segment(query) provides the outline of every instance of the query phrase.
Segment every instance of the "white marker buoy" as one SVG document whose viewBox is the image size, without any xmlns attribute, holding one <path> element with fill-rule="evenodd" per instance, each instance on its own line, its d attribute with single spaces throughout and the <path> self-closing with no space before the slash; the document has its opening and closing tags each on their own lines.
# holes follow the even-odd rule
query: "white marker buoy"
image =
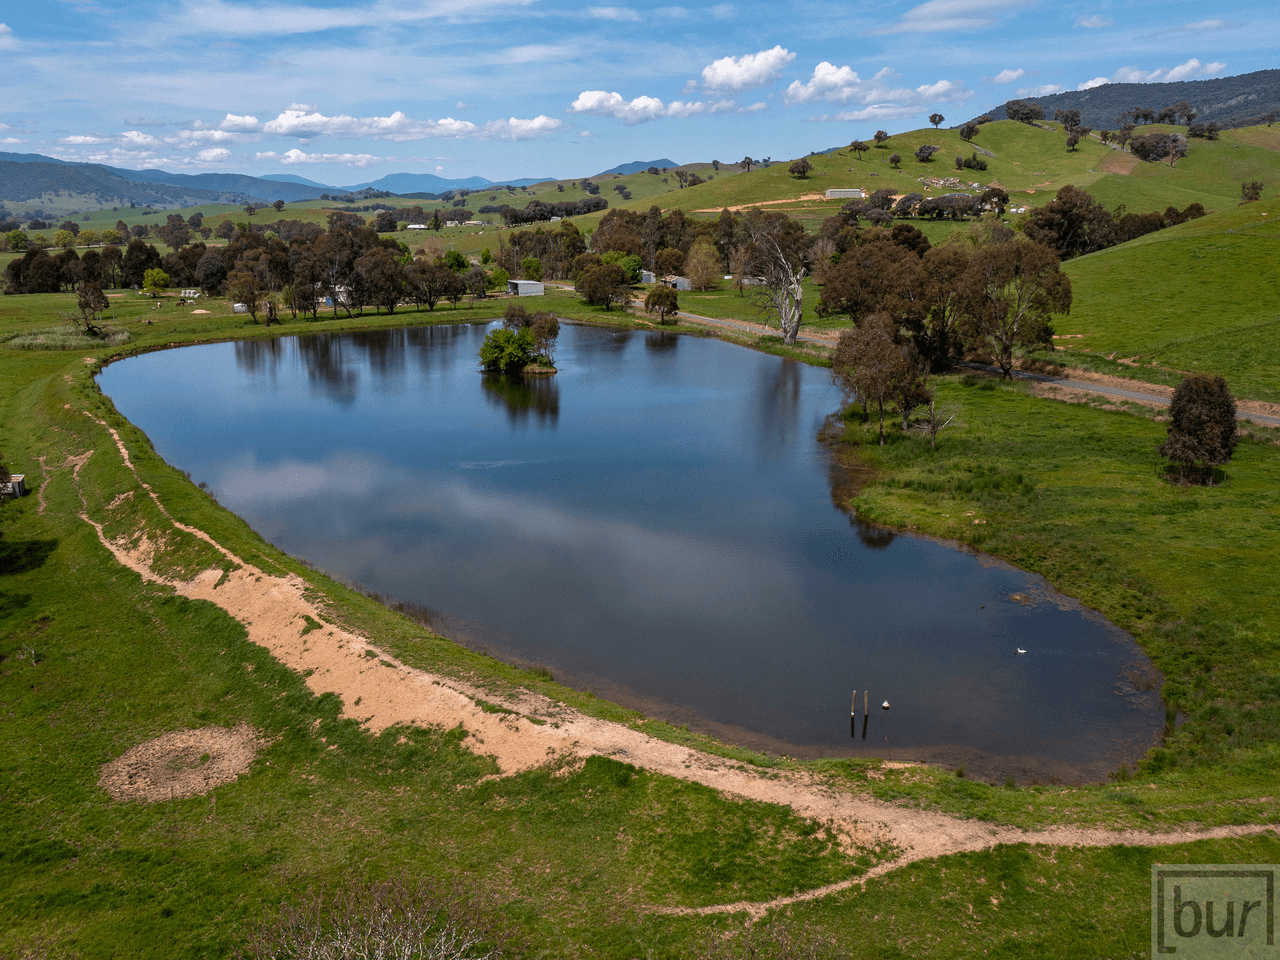
<svg viewBox="0 0 1280 960">
<path fill-rule="evenodd" d="M 1016 648 L 1016 654 L 1025 654 L 1028 652 L 1024 649 L 1020 648 Z"/>
<path fill-rule="evenodd" d="M 885 700 L 882 704 L 882 708 L 886 711 L 890 709 L 890 704 L 888 700 Z"/>
</svg>

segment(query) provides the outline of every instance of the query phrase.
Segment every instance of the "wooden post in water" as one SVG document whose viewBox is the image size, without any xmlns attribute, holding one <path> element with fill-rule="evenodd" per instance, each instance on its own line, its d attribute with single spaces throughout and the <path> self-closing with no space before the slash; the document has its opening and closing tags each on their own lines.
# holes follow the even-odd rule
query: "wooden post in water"
<svg viewBox="0 0 1280 960">
<path fill-rule="evenodd" d="M 864 716 L 867 716 L 869 713 L 869 691 L 864 690 Z M 855 696 L 856 699 L 856 693 Z"/>
</svg>

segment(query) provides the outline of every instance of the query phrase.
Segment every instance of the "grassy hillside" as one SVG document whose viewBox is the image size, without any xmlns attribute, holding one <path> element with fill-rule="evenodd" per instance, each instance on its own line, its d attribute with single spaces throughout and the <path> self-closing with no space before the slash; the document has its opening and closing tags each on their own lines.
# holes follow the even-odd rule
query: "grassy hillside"
<svg viewBox="0 0 1280 960">
<path fill-rule="evenodd" d="M 0 695 L 7 716 L 0 744 L 0 953 L 51 943 L 54 957 L 229 957 L 258 918 L 314 886 L 405 872 L 450 884 L 477 883 L 503 898 L 499 913 L 518 935 L 518 957 L 690 958 L 707 942 L 744 934 L 746 914 L 674 915 L 659 910 L 760 900 L 859 876 L 887 853 L 866 839 L 841 847 L 826 828 L 779 805 L 744 801 L 606 758 L 492 780 L 493 763 L 462 748 L 460 731 L 398 729 L 374 737 L 246 638 L 244 627 L 208 603 L 185 600 L 117 564 L 82 517 L 115 508 L 115 532 L 153 529 L 160 517 L 136 483 L 148 482 L 169 511 L 263 569 L 299 575 L 339 618 L 407 661 L 502 693 L 520 684 L 592 714 L 636 725 L 639 715 L 464 650 L 278 552 L 165 463 L 97 390 L 91 377 L 99 361 L 117 352 L 218 339 L 494 317 L 504 304 L 259 328 L 215 301 L 208 317 L 124 295 L 113 312 L 129 342 L 117 350 L 85 340 L 66 350 L 15 349 L 9 337 L 45 331 L 73 307 L 70 294 L 0 299 L 0 446 L 6 466 L 27 474 L 36 494 L 0 507 Z M 1081 788 L 987 785 L 940 771 L 836 760 L 806 766 L 834 787 L 915 808 L 1029 827 L 1061 822 L 1161 829 L 1187 824 L 1271 822 L 1276 818 L 1274 688 L 1277 665 L 1272 543 L 1280 453 L 1263 441 L 1242 446 L 1229 489 L 1186 491 L 1163 486 L 1150 469 L 1161 428 L 1150 419 L 1045 403 L 1016 388 L 958 378 L 941 384 L 940 399 L 959 415 L 934 456 L 920 440 L 893 433 L 859 508 L 869 515 L 1002 552 L 1047 575 L 1139 635 L 1175 685 L 1169 697 L 1191 717 L 1139 779 Z M 1280 850 L 1273 835 L 1160 847 L 1049 848 L 1021 844 L 933 859 L 773 915 L 801 937 L 832 937 L 842 957 L 1127 956 L 1145 951 L 1152 862 L 1275 862 Z M 164 731 L 249 721 L 272 741 L 246 775 L 206 796 L 148 804 L 112 802 L 97 781 L 100 764 Z M 708 744 L 681 731 L 646 725 L 674 741 L 709 747 L 769 776 L 781 776 L 799 765 Z M 554 293 L 545 303 L 563 316 L 590 321 L 620 319 Z M 127 471 L 109 434 L 85 412 L 119 429 L 140 475 Z M 1208 219 L 1181 228 L 1202 239 L 1216 236 Z M 734 298 L 722 292 L 701 302 L 729 312 Z M 1125 250 L 1158 250 L 1161 234 Z M 983 527 L 954 518 L 982 510 Z"/>
<path fill-rule="evenodd" d="M 1126 244 L 1068 262 L 1065 269 L 1072 278 L 1074 301 L 1070 314 L 1054 322 L 1062 345 L 1056 360 L 1070 364 L 1077 362 L 1153 382 L 1176 383 L 1184 371 L 1222 374 L 1238 395 L 1280 403 L 1280 273 L 1280 198 L 1273 197 L 1257 203 L 1229 206 L 1219 213 L 1146 236 Z M 1132 365 L 1098 363 L 1113 355 L 1115 360 L 1132 360 Z"/>
</svg>

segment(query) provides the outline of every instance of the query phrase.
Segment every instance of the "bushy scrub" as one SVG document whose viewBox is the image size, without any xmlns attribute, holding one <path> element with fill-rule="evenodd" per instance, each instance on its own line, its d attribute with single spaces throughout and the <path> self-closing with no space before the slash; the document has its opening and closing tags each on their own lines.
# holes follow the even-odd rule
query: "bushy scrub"
<svg viewBox="0 0 1280 960">
<path fill-rule="evenodd" d="M 517 373 L 534 360 L 534 342 L 532 332 L 528 327 L 517 332 L 504 327 L 490 332 L 482 343 L 479 354 L 484 370 L 492 372 Z"/>
<path fill-rule="evenodd" d="M 480 349 L 480 358 L 485 370 L 490 372 L 517 373 L 530 364 L 539 364 L 554 369 L 554 350 L 559 331 L 559 321 L 553 314 L 544 312 L 530 314 L 521 304 L 511 304 L 505 310 L 502 328 L 488 333 Z"/>
</svg>

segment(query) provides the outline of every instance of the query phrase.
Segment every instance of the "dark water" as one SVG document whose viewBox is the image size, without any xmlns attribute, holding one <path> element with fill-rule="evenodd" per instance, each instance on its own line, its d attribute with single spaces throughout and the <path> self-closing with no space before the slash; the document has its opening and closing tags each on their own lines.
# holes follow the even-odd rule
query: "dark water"
<svg viewBox="0 0 1280 960">
<path fill-rule="evenodd" d="M 484 327 L 461 325 L 187 347 L 111 364 L 99 379 L 103 390 L 169 462 L 189 472 L 278 547 L 391 597 L 427 604 L 443 612 L 443 633 L 519 663 L 548 665 L 559 680 L 747 745 L 801 756 L 862 754 L 959 762 L 982 776 L 1098 778 L 1149 749 L 1164 722 L 1157 694 L 1134 688 L 1150 665 L 1128 635 L 1045 587 L 1041 579 L 939 543 L 863 527 L 832 503 L 843 478 L 816 436 L 842 399 L 824 371 L 709 340 L 566 326 L 560 336 L 557 376 L 525 384 L 487 379 L 476 368 Z M 861 693 L 854 739 L 847 712 L 854 689 L 869 691 L 873 709 L 864 740 Z"/>
</svg>

